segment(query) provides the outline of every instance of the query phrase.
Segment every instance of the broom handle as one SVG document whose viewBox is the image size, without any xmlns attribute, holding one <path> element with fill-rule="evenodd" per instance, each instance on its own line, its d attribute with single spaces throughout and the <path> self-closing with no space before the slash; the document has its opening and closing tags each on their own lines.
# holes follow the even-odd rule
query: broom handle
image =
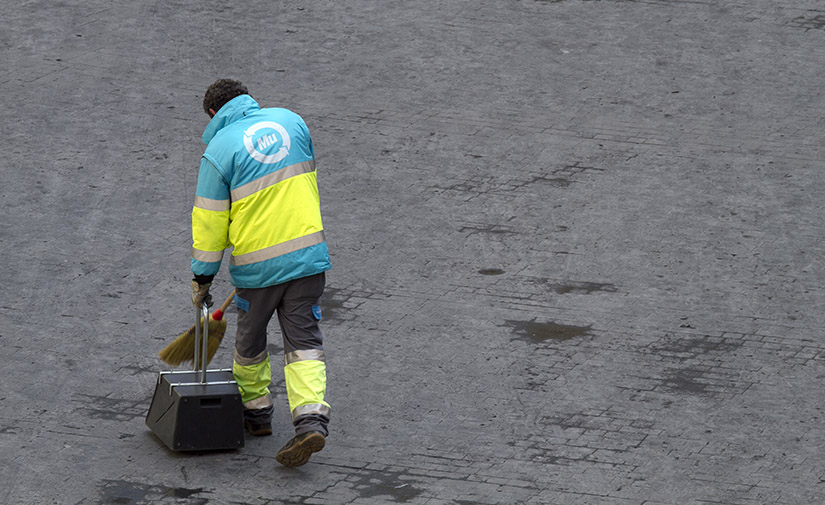
<svg viewBox="0 0 825 505">
<path fill-rule="evenodd" d="M 205 355 L 207 348 L 209 311 L 208 307 L 205 303 L 196 308 L 195 321 L 195 330 L 194 353 L 193 366 L 197 377 L 198 373 L 202 376 L 201 383 L 205 383 L 205 373 L 206 367 L 204 366 L 205 360 L 201 359 L 201 346 Z M 203 371 L 201 374 L 201 368 Z"/>
<path fill-rule="evenodd" d="M 199 371 L 198 365 L 200 366 L 201 378 L 201 384 L 206 384 L 207 380 L 208 340 L 208 331 L 210 315 L 208 307 L 205 304 L 200 307 L 196 316 L 195 331 L 195 351 L 194 358 L 195 372 Z M 227 309 L 235 294 L 234 288 L 219 310 L 220 315 L 219 319 L 223 318 L 223 312 Z M 200 363 L 198 363 L 198 356 L 200 350 Z M 201 321 L 203 321 L 203 326 L 201 332 Z"/>
<path fill-rule="evenodd" d="M 219 309 L 222 313 L 226 310 L 231 303 L 233 299 L 235 294 L 235 290 L 233 288 L 233 290 L 229 296 Z M 196 324 L 194 324 L 190 327 L 189 332 L 194 332 L 195 330 Z M 214 312 L 213 315 L 214 317 Z"/>
<path fill-rule="evenodd" d="M 223 314 L 231 303 L 234 297 L 236 292 L 234 288 L 229 296 L 221 306 L 219 310 Z"/>
</svg>

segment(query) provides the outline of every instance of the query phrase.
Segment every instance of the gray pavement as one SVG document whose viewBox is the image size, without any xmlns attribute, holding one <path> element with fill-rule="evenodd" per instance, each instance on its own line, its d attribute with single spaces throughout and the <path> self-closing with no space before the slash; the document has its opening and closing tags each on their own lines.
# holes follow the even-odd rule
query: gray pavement
<svg viewBox="0 0 825 505">
<path fill-rule="evenodd" d="M 2 195 L 6 216 L 0 223 L 4 263 L 0 306 L 0 504 L 331 504 L 728 505 L 825 503 L 823 237 L 825 137 L 825 4 L 812 0 L 608 0 L 193 2 L 89 1 L 4 3 L 0 18 Z M 291 433 L 281 374 L 275 372 L 275 436 L 248 440 L 242 450 L 196 454 L 171 453 L 143 424 L 161 363 L 155 354 L 189 325 L 189 220 L 204 125 L 201 98 L 207 84 L 225 75 L 244 81 L 263 105 L 287 106 L 304 116 L 314 136 L 325 223 L 334 266 L 324 302 L 332 425 L 327 448 L 298 470 L 281 468 L 273 455 Z M 230 328 L 214 365 L 230 365 L 236 312 L 229 311 Z M 212 290 L 219 299 L 231 290 L 225 266 Z M 279 330 L 271 328 L 270 352 L 281 353 Z"/>
</svg>

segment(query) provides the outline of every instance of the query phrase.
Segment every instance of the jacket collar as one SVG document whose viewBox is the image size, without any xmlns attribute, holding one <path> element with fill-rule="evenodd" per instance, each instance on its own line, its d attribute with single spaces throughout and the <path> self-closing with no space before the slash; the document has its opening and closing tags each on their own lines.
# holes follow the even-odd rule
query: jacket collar
<svg viewBox="0 0 825 505">
<path fill-rule="evenodd" d="M 207 145 L 222 128 L 240 119 L 250 113 L 260 109 L 259 105 L 250 95 L 241 95 L 234 98 L 222 106 L 213 118 L 209 122 L 202 136 L 202 141 Z"/>
</svg>

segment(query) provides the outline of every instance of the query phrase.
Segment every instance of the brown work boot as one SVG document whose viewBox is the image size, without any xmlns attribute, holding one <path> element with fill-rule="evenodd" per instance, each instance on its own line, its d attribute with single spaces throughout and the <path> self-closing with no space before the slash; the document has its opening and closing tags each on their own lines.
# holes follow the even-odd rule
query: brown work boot
<svg viewBox="0 0 825 505">
<path fill-rule="evenodd" d="M 308 462 L 312 453 L 317 452 L 323 449 L 325 445 L 325 438 L 323 434 L 315 431 L 294 436 L 276 455 L 276 461 L 285 466 L 290 467 L 295 467 L 303 465 Z"/>
<path fill-rule="evenodd" d="M 251 435 L 256 436 L 267 436 L 272 434 L 272 429 L 271 422 L 261 423 L 257 423 L 245 420 L 244 425 L 246 429 Z"/>
</svg>

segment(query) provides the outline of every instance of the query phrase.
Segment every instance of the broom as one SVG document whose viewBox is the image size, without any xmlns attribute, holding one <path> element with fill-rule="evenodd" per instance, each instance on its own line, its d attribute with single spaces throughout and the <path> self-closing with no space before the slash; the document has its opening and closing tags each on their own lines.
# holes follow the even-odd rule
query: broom
<svg viewBox="0 0 825 505">
<path fill-rule="evenodd" d="M 179 336 L 165 348 L 158 353 L 161 360 L 170 365 L 177 366 L 183 363 L 193 361 L 194 357 L 195 339 L 195 325 L 193 324 L 188 330 Z M 208 352 L 207 365 L 212 359 L 220 345 L 226 331 L 227 323 L 223 317 L 225 311 L 232 301 L 235 294 L 234 289 L 220 308 L 209 315 L 208 338 Z M 202 317 L 200 323 L 203 324 Z"/>
</svg>

